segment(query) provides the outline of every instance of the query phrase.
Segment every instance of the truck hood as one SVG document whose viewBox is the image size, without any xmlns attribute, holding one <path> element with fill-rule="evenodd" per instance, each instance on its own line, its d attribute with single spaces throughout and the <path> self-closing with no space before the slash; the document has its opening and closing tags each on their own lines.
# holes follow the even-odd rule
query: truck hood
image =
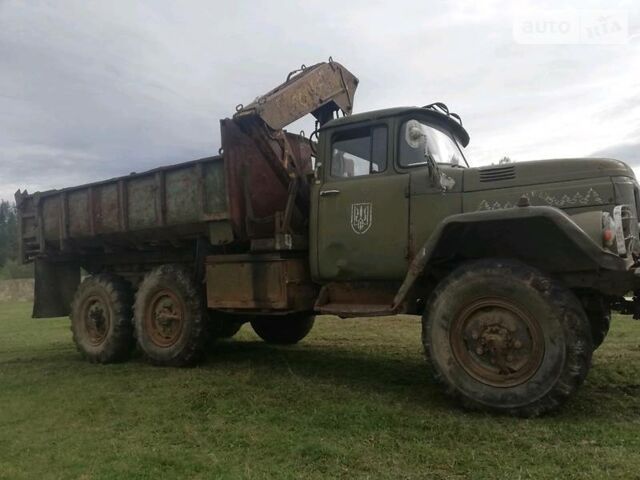
<svg viewBox="0 0 640 480">
<path fill-rule="evenodd" d="M 633 170 L 625 163 L 619 160 L 604 158 L 576 158 L 570 159 L 537 160 L 465 169 L 463 179 L 463 191 L 469 192 L 516 187 L 520 187 L 605 177 L 618 176 L 625 176 L 635 178 Z"/>
</svg>

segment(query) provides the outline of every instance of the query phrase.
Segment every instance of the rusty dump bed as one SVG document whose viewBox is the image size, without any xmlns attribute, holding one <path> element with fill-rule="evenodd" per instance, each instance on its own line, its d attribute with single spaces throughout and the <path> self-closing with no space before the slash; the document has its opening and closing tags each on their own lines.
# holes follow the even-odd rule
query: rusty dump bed
<svg viewBox="0 0 640 480">
<path fill-rule="evenodd" d="M 188 240 L 205 237 L 213 247 L 274 236 L 279 212 L 285 212 L 289 193 L 289 177 L 284 164 L 266 161 L 263 154 L 232 120 L 224 120 L 222 124 L 224 144 L 231 135 L 233 139 L 227 155 L 210 157 L 84 185 L 32 194 L 17 192 L 16 199 L 19 214 L 20 254 L 24 262 L 39 257 L 90 256 L 94 253 L 152 250 L 160 246 L 178 247 L 188 245 Z M 302 175 L 310 168 L 310 150 L 307 139 L 282 132 L 283 141 L 287 141 L 292 155 Z M 299 207 L 292 216 L 291 229 L 303 234 L 307 213 Z M 300 192 L 307 186 L 303 182 Z"/>
<path fill-rule="evenodd" d="M 33 194 L 17 193 L 16 198 L 19 214 L 20 245 L 22 261 L 28 261 L 39 255 L 72 252 L 80 248 L 89 248 L 108 243 L 121 247 L 147 245 L 207 234 L 211 224 L 228 221 L 228 212 L 224 173 L 224 161 L 220 155 L 112 179 L 105 181 L 69 188 Z"/>
<path fill-rule="evenodd" d="M 304 245 L 307 230 L 309 183 L 308 176 L 311 171 L 311 146 L 308 139 L 280 129 L 310 112 L 322 123 L 339 110 L 346 114 L 351 112 L 353 95 L 358 82 L 343 66 L 331 60 L 290 73 L 285 82 L 246 107 L 240 106 L 233 118 L 221 120 L 221 137 L 224 154 L 85 185 L 32 194 L 17 191 L 20 257 L 25 262 L 38 258 L 82 260 L 95 254 L 108 255 L 113 253 L 146 251 L 165 246 L 179 248 L 190 245 L 189 240 L 206 237 L 213 247 L 232 244 L 256 245 L 264 250 L 277 245 L 293 245 L 292 237 L 300 239 L 299 245 Z"/>
</svg>

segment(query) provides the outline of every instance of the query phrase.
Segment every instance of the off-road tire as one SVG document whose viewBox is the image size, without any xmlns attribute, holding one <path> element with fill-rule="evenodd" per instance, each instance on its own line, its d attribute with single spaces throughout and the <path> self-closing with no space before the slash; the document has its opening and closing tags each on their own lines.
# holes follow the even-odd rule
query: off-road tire
<svg viewBox="0 0 640 480">
<path fill-rule="evenodd" d="M 207 321 L 201 291 L 196 285 L 190 272 L 185 268 L 179 265 L 166 264 L 155 268 L 146 275 L 136 294 L 134 309 L 134 319 L 136 336 L 139 347 L 154 365 L 178 367 L 190 366 L 202 359 L 207 335 L 206 325 Z"/>
<path fill-rule="evenodd" d="M 447 394 L 471 409 L 505 413 L 527 417 L 535 416 L 557 409 L 582 384 L 589 370 L 593 350 L 590 326 L 584 310 L 576 296 L 558 282 L 536 270 L 519 262 L 508 260 L 481 260 L 463 264 L 440 282 L 428 300 L 423 321 L 422 341 L 436 381 L 442 384 Z M 524 362 L 521 370 L 503 369 L 505 358 L 515 359 L 513 354 L 506 358 L 504 349 L 495 350 L 495 345 L 507 345 L 524 349 L 524 354 L 515 353 Z M 513 340 L 522 333 L 514 325 L 527 325 L 531 337 L 519 336 L 525 341 Z M 501 366 L 493 377 L 490 368 L 496 358 Z M 506 333 L 500 339 L 509 338 L 509 341 L 495 340 L 497 331 Z M 501 321 L 508 327 L 500 331 Z M 513 311 L 522 313 L 522 317 L 517 316 Z M 461 355 L 461 344 L 466 350 Z M 463 333 L 451 335 L 452 331 Z"/>
<path fill-rule="evenodd" d="M 209 328 L 209 335 L 214 340 L 232 338 L 240 329 L 245 322 L 241 316 L 228 314 L 223 312 L 212 310 L 208 310 Z"/>
<path fill-rule="evenodd" d="M 282 316 L 270 316 L 256 317 L 251 320 L 251 325 L 256 334 L 263 340 L 268 343 L 273 344 L 288 345 L 297 343 L 307 336 L 314 324 L 315 318 L 313 315 L 306 313 L 301 313 Z"/>
<path fill-rule="evenodd" d="M 121 362 L 129 358 L 135 346 L 135 342 L 133 334 L 132 311 L 133 296 L 130 285 L 124 280 L 112 274 L 104 273 L 85 278 L 79 286 L 72 301 L 70 318 L 73 340 L 79 352 L 90 362 L 103 364 Z"/>
</svg>

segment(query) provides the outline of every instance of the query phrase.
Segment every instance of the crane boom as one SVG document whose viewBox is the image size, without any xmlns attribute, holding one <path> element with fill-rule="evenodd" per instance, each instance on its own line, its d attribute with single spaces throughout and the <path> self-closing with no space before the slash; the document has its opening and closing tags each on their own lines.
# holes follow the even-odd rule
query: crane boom
<svg viewBox="0 0 640 480">
<path fill-rule="evenodd" d="M 285 82 L 255 100 L 247 106 L 239 105 L 233 120 L 241 122 L 249 117 L 260 117 L 272 130 L 279 130 L 310 113 L 322 124 L 331 119 L 334 113 L 339 110 L 348 115 L 352 113 L 354 95 L 358 84 L 358 79 L 342 65 L 330 59 L 328 62 L 322 62 L 309 67 L 304 66 L 300 69 L 290 73 Z"/>
</svg>

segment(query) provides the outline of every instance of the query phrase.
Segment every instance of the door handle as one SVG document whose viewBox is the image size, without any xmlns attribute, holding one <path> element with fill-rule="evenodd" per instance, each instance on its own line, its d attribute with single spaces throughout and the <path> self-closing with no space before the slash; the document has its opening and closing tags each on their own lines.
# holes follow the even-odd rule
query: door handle
<svg viewBox="0 0 640 480">
<path fill-rule="evenodd" d="M 324 191 L 320 191 L 320 196 L 324 196 L 335 195 L 339 194 L 341 192 L 338 190 L 322 190 Z"/>
</svg>

